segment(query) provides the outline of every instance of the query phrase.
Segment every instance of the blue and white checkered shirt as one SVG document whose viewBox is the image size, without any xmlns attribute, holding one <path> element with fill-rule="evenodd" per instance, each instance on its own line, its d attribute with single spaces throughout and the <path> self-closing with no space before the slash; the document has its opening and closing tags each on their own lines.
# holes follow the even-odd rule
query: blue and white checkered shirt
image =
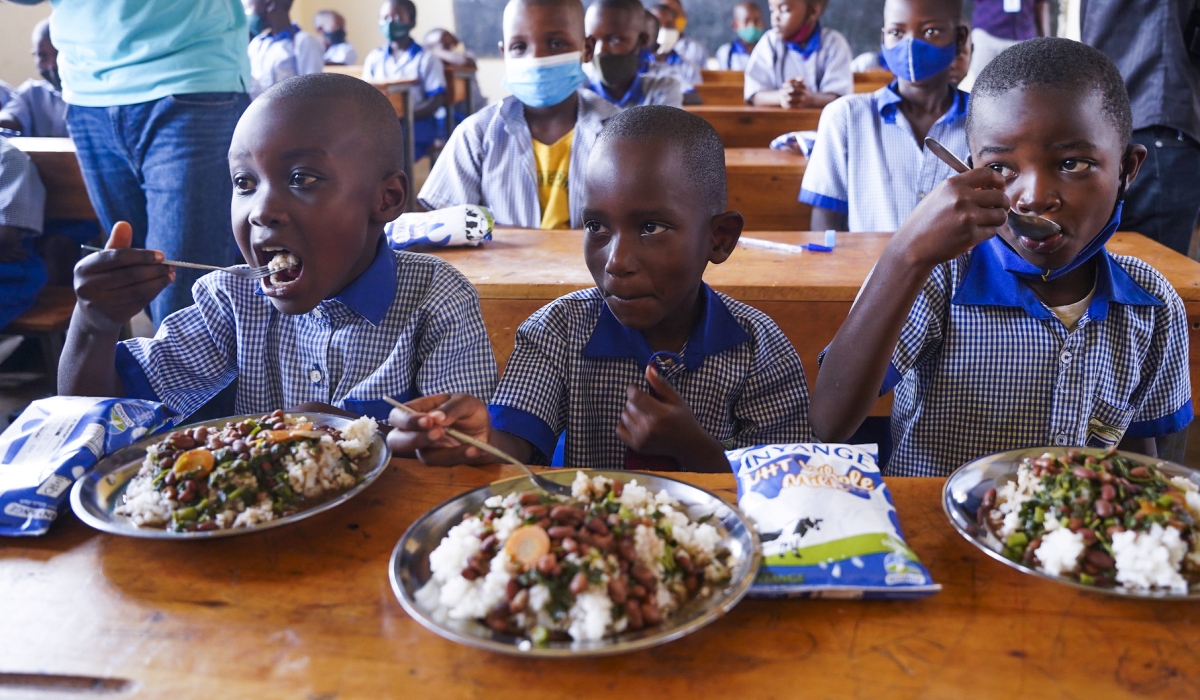
<svg viewBox="0 0 1200 700">
<path fill-rule="evenodd" d="M 276 83 L 295 76 L 322 72 L 324 67 L 324 49 L 319 39 L 293 25 L 291 29 L 280 32 L 266 30 L 250 40 L 248 48 L 251 70 L 250 96 L 254 98 Z"/>
<path fill-rule="evenodd" d="M 622 326 L 611 313 L 596 287 L 566 295 L 539 310 L 518 328 L 514 350 L 491 406 L 493 427 L 517 435 L 534 445 L 543 464 L 554 452 L 560 434 L 566 431 L 564 463 L 574 467 L 619 469 L 625 466 L 627 447 L 615 434 L 629 384 L 650 391 L 643 373 L 652 353 L 641 333 Z M 681 353 L 682 361 L 663 373 L 688 404 L 702 427 L 730 449 L 761 444 L 810 441 L 808 390 L 799 356 L 777 325 L 767 315 L 705 287 L 700 318 Z"/>
<path fill-rule="evenodd" d="M 421 47 L 417 42 L 413 41 L 408 49 L 399 53 L 394 53 L 390 44 L 376 48 L 369 52 L 363 64 L 363 79 L 370 81 L 380 81 L 392 79 L 417 79 L 420 90 L 412 95 L 417 102 L 446 91 L 445 70 L 443 63 L 435 56 Z"/>
<path fill-rule="evenodd" d="M 1102 253 L 1097 258 L 1095 297 L 1071 332 L 1024 282 L 1007 270 L 999 251 L 1002 240 L 993 238 L 964 255 L 935 268 L 908 317 L 892 357 L 884 392 L 895 386 L 892 431 L 895 448 L 886 474 L 902 476 L 945 476 L 972 459 L 999 451 L 1043 445 L 1104 446 L 1118 443 L 1124 436 L 1141 438 L 1161 436 L 1182 430 L 1192 419 L 1186 314 L 1181 299 L 1161 274 L 1139 259 Z"/>
<path fill-rule="evenodd" d="M 721 45 L 716 52 L 716 57 L 719 70 L 744 71 L 749 60 L 751 54 L 738 39 L 734 41 Z"/>
<path fill-rule="evenodd" d="M 524 118 L 524 105 L 513 96 L 487 106 L 470 116 L 453 132 L 419 194 L 420 203 L 430 210 L 465 204 L 478 204 L 490 209 L 498 226 L 511 226 L 535 229 L 540 228 L 542 219 L 531 133 Z M 619 109 L 589 90 L 581 88 L 568 174 L 568 198 L 571 229 L 582 229 L 583 183 L 588 156 L 606 121 L 618 113 Z"/>
<path fill-rule="evenodd" d="M 683 100 L 681 86 L 677 80 L 667 75 L 654 75 L 640 74 L 636 76 L 628 91 L 618 99 L 611 97 L 600 81 L 598 75 L 590 62 L 583 66 L 590 82 L 588 89 L 623 110 L 634 106 L 661 105 L 682 108 Z"/>
<path fill-rule="evenodd" d="M 15 146 L 6 138 L 0 136 L 0 225 L 23 229 L 27 235 L 40 235 L 43 231 L 46 191 L 37 169 L 30 157 Z"/>
<path fill-rule="evenodd" d="M 386 395 L 402 400 L 445 392 L 466 392 L 487 401 L 496 386 L 496 366 L 475 289 L 452 265 L 430 255 L 390 251 L 382 240 L 372 266 L 335 297 L 322 301 L 308 315 L 281 314 L 259 290 L 259 282 L 216 271 L 199 279 L 193 289 L 195 304 L 166 318 L 153 339 L 137 338 L 119 344 L 116 364 L 128 397 L 158 400 L 184 416 L 193 413 L 237 377 L 236 413 L 259 413 L 312 401 L 329 403 L 352 412 L 385 420 L 391 408 L 382 399 Z"/>
<path fill-rule="evenodd" d="M 895 232 L 923 197 L 954 171 L 915 139 L 911 126 L 898 107 L 901 99 L 893 84 L 870 94 L 858 94 L 840 98 L 824 108 L 821 115 L 816 142 L 807 165 L 799 198 L 802 202 L 848 215 L 848 230 L 852 232 Z M 968 155 L 965 125 L 968 101 L 968 93 L 957 91 L 951 107 L 931 128 L 928 134 L 965 161 Z"/>
<path fill-rule="evenodd" d="M 839 31 L 818 27 L 808 41 L 801 45 L 785 41 L 776 28 L 766 32 L 756 45 L 745 68 L 744 93 L 748 103 L 757 92 L 780 89 L 788 79 L 802 78 L 807 89 L 813 92 L 836 94 L 840 96 L 852 94 L 854 89 L 851 67 L 852 55 L 849 43 Z"/>
</svg>

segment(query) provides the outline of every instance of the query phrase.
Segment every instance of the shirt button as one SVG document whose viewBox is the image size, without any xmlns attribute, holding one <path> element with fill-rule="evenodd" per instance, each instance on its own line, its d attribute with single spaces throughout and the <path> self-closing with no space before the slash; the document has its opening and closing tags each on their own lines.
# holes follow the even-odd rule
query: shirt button
<svg viewBox="0 0 1200 700">
<path fill-rule="evenodd" d="M 318 369 L 313 369 L 310 373 L 310 378 L 313 383 L 320 383 L 323 378 L 322 374 Z"/>
<path fill-rule="evenodd" d="M 1060 434 L 1055 437 L 1055 443 L 1061 446 L 1067 444 L 1067 436 L 1064 434 Z"/>
<path fill-rule="evenodd" d="M 1160 139 L 1155 141 L 1155 146 L 1159 148 L 1163 148 L 1163 143 Z"/>
<path fill-rule="evenodd" d="M 923 191 L 919 191 L 921 192 L 918 192 L 918 199 L 921 200 L 927 195 L 927 192 Z"/>
<path fill-rule="evenodd" d="M 1072 357 L 1072 353 L 1069 351 L 1065 351 L 1061 353 L 1060 358 L 1061 362 L 1065 364 L 1069 363 Z"/>
<path fill-rule="evenodd" d="M 314 317 L 318 319 L 319 319 L 323 318 L 323 314 L 321 310 L 318 308 L 314 308 L 312 312 L 311 312 Z"/>
</svg>

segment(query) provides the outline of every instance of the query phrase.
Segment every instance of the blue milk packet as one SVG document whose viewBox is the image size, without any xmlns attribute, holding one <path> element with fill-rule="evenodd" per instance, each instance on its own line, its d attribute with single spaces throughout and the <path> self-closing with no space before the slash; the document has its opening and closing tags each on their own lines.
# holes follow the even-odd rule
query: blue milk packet
<svg viewBox="0 0 1200 700">
<path fill-rule="evenodd" d="M 876 463 L 875 447 L 834 444 L 759 445 L 726 453 L 738 481 L 738 506 L 757 529 L 763 546 L 763 561 L 749 595 L 759 597 L 908 598 L 928 596 L 940 590 L 902 537 L 894 505 Z"/>
<path fill-rule="evenodd" d="M 33 402 L 0 436 L 0 535 L 12 536 L 45 534 L 66 503 L 71 485 L 90 470 L 103 455 L 129 445 L 144 437 L 173 426 L 178 418 L 160 403 L 128 399 L 106 399 L 82 397 L 52 397 Z"/>
</svg>

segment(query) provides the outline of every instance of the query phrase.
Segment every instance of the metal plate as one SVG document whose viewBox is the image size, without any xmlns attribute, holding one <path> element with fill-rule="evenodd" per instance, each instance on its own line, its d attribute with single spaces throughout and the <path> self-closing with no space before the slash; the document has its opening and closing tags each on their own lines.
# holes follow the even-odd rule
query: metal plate
<svg viewBox="0 0 1200 700">
<path fill-rule="evenodd" d="M 737 509 L 706 490 L 667 477 L 639 472 L 580 470 L 589 476 L 601 475 L 626 484 L 633 479 L 653 492 L 665 490 L 682 504 L 693 519 L 712 513 L 724 532 L 723 544 L 734 558 L 730 581 L 704 599 L 693 599 L 658 626 L 590 642 L 552 642 L 546 647 L 521 648 L 522 638 L 495 632 L 479 621 L 436 620 L 430 611 L 417 604 L 416 592 L 430 580 L 429 555 L 441 542 L 451 527 L 460 522 L 465 513 L 477 513 L 488 497 L 534 490 L 531 481 L 523 476 L 496 482 L 463 494 L 438 506 L 424 515 L 407 530 L 394 549 L 389 568 L 389 575 L 394 592 L 407 613 L 428 629 L 449 640 L 490 651 L 534 657 L 589 657 L 619 654 L 656 646 L 675 640 L 699 629 L 728 612 L 745 596 L 757 573 L 761 558 L 761 545 L 753 527 Z M 547 472 L 542 475 L 559 483 L 569 484 L 575 479 L 577 469 Z"/>
<path fill-rule="evenodd" d="M 377 432 L 372 443 L 361 482 L 351 489 L 294 514 L 247 528 L 224 529 L 201 532 L 174 532 L 154 527 L 137 527 L 129 518 L 113 513 L 128 484 L 141 468 L 148 447 L 160 441 L 172 432 L 178 432 L 197 427 L 223 428 L 227 423 L 259 418 L 264 414 L 251 414 L 189 424 L 140 441 L 103 458 L 90 473 L 76 481 L 71 491 L 71 504 L 74 512 L 82 521 L 95 528 L 112 534 L 153 539 L 209 539 L 242 535 L 283 526 L 331 509 L 352 498 L 370 485 L 384 470 L 391 457 L 383 439 Z M 352 422 L 350 418 L 318 413 L 298 413 L 289 415 L 305 416 L 316 425 L 327 425 L 342 430 Z"/>
<path fill-rule="evenodd" d="M 1024 573 L 1091 592 L 1127 597 L 1155 599 L 1200 599 L 1200 592 L 1195 585 L 1187 595 L 1158 590 L 1153 591 L 1128 589 L 1122 586 L 1106 587 L 1083 584 L 1068 577 L 1052 575 L 1011 560 L 1001 554 L 1003 546 L 987 526 L 980 527 L 976 523 L 976 515 L 984 494 L 992 487 L 998 488 L 1008 481 L 1015 479 L 1019 465 L 1026 459 L 1035 458 L 1047 453 L 1056 456 L 1062 455 L 1069 449 L 1077 449 L 1083 453 L 1099 456 L 1106 451 L 1102 448 L 1036 447 L 1003 452 L 980 458 L 966 464 L 953 473 L 945 483 L 942 500 L 943 509 L 958 532 L 987 555 Z M 1143 455 L 1123 451 L 1118 454 L 1139 463 L 1155 463 L 1167 477 L 1182 476 L 1200 486 L 1200 471 L 1170 462 L 1154 460 Z"/>
</svg>

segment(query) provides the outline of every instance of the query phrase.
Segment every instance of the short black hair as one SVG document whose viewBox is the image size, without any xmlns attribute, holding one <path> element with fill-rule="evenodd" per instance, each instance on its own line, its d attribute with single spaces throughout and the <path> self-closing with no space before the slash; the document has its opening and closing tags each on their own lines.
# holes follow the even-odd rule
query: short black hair
<svg viewBox="0 0 1200 700">
<path fill-rule="evenodd" d="M 972 98 L 969 103 L 966 126 L 969 142 L 977 100 L 982 97 L 998 97 L 1012 90 L 1029 86 L 1057 88 L 1067 91 L 1087 90 L 1100 94 L 1103 113 L 1121 137 L 1123 146 L 1130 145 L 1132 129 L 1132 115 L 1129 97 L 1123 78 L 1114 63 L 1103 52 L 1085 44 L 1064 38 L 1042 37 L 1021 42 L 1000 53 L 979 74 L 972 88 Z"/>
<path fill-rule="evenodd" d="M 589 8 L 593 7 L 603 10 L 620 10 L 636 12 L 645 8 L 640 0 L 595 0 Z"/>
<path fill-rule="evenodd" d="M 669 106 L 655 105 L 630 108 L 611 118 L 600 135 L 594 150 L 617 140 L 630 140 L 653 143 L 659 147 L 672 148 L 680 158 L 680 176 L 688 180 L 701 191 L 705 201 L 711 205 L 713 214 L 723 212 L 727 204 L 727 185 L 724 147 L 716 130 L 705 120 L 684 110 Z"/>
<path fill-rule="evenodd" d="M 292 77 L 275 84 L 262 93 L 256 100 L 269 103 L 302 100 L 317 100 L 333 102 L 341 107 L 352 106 L 356 114 L 351 122 L 355 129 L 374 141 L 372 149 L 377 155 L 382 175 L 401 169 L 404 161 L 403 139 L 398 116 L 386 96 L 376 87 L 358 78 L 338 73 L 314 73 Z"/>
<path fill-rule="evenodd" d="M 413 0 L 384 0 L 388 4 L 394 5 L 401 9 L 407 10 L 411 21 L 415 24 L 417 20 L 417 8 Z"/>
</svg>

